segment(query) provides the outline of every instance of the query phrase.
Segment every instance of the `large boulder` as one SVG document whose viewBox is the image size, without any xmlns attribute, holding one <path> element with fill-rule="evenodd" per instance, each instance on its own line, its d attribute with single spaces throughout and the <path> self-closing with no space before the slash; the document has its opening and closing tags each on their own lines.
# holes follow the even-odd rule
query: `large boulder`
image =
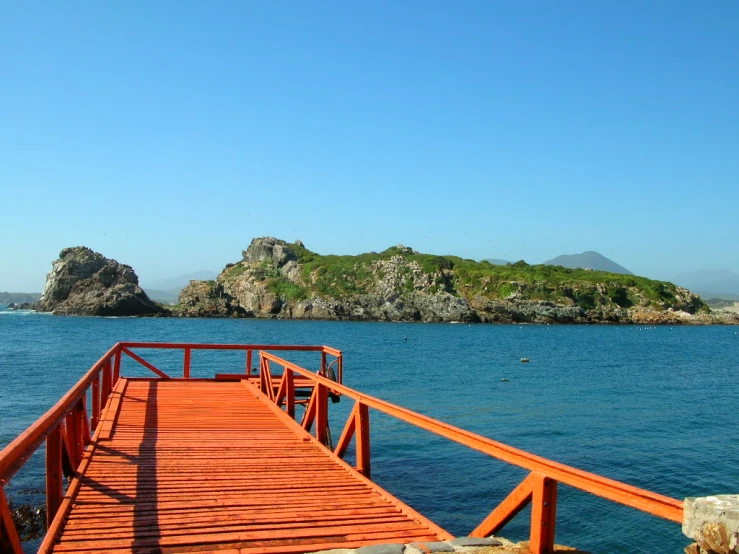
<svg viewBox="0 0 739 554">
<path fill-rule="evenodd" d="M 276 267 L 280 268 L 290 261 L 295 261 L 297 258 L 295 251 L 291 245 L 284 241 L 271 237 L 262 237 L 260 238 L 254 238 L 247 250 L 242 251 L 243 261 L 250 263 L 265 261 L 272 262 Z"/>
<path fill-rule="evenodd" d="M 115 260 L 109 259 L 86 247 L 81 246 L 62 249 L 59 257 L 52 265 L 52 270 L 48 275 L 42 296 L 35 306 L 38 311 L 49 312 L 59 315 L 120 316 L 139 316 L 168 315 L 168 311 L 151 301 L 138 284 L 138 277 L 130 266 L 119 263 Z"/>
<path fill-rule="evenodd" d="M 247 315 L 236 300 L 224 290 L 222 284 L 212 281 L 201 281 L 193 280 L 180 291 L 178 298 L 178 310 L 177 315 L 184 317 L 235 317 Z"/>
</svg>

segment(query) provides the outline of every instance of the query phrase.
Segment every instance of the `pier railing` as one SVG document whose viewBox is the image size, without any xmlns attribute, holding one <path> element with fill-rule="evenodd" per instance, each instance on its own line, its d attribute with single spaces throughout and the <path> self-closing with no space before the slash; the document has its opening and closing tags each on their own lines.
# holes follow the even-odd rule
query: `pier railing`
<svg viewBox="0 0 739 554">
<path fill-rule="evenodd" d="M 297 374 L 316 383 L 301 423 L 303 428 L 310 432 L 315 423 L 315 438 L 326 446 L 327 420 L 327 400 L 329 393 L 339 394 L 354 401 L 353 408 L 333 452 L 337 456 L 343 458 L 352 439 L 355 440 L 356 470 L 368 477 L 371 473 L 370 422 L 370 408 L 508 463 L 529 470 L 528 476 L 469 534 L 476 537 L 487 537 L 499 531 L 527 505 L 532 504 L 529 548 L 533 554 L 547 554 L 554 551 L 555 526 L 558 482 L 676 523 L 683 522 L 683 502 L 544 458 L 367 395 L 308 371 L 271 353 L 260 352 L 262 373 L 269 376 L 272 364 L 283 367 L 282 378 L 275 387 L 280 393 L 271 395 L 272 399 L 294 417 L 294 401 L 292 382 Z M 263 384 L 262 391 L 270 394 Z"/>
<path fill-rule="evenodd" d="M 341 351 L 324 346 L 239 345 L 123 342 L 117 344 L 102 356 L 72 389 L 36 422 L 0 452 L 0 551 L 21 554 L 22 547 L 3 488 L 40 446 L 46 441 L 46 476 L 47 518 L 50 530 L 61 522 L 53 521 L 63 504 L 63 477 L 74 475 L 106 410 L 115 409 L 112 391 L 120 375 L 122 357 L 130 357 L 162 379 L 173 378 L 133 349 L 175 349 L 184 351 L 181 379 L 190 379 L 193 350 L 230 350 L 246 352 L 244 370 L 221 376 L 232 379 L 246 378 L 258 385 L 263 394 L 295 419 L 297 403 L 304 403 L 300 425 L 336 456 L 343 458 L 352 440 L 355 444 L 355 469 L 367 477 L 371 477 L 370 408 L 529 471 L 528 476 L 471 532 L 472 536 L 485 537 L 497 532 L 527 505 L 531 504 L 530 550 L 535 554 L 553 552 L 558 484 L 564 484 L 676 523 L 682 523 L 683 503 L 678 500 L 549 460 L 364 394 L 343 385 L 343 357 Z M 328 400 L 340 395 L 355 403 L 335 447 L 328 441 Z M 311 351 L 320 353 L 320 369 L 316 373 L 277 356 L 274 352 Z M 252 371 L 254 353 L 260 358 L 258 374 Z"/>
<path fill-rule="evenodd" d="M 183 351 L 182 378 L 191 379 L 191 363 L 193 350 L 245 351 L 245 363 L 242 375 L 256 378 L 252 365 L 254 353 L 270 351 L 315 352 L 320 354 L 320 372 L 325 375 L 331 367 L 338 383 L 343 380 L 343 359 L 340 351 L 326 346 L 282 345 L 251 345 L 122 342 L 115 345 L 103 355 L 77 383 L 51 408 L 26 430 L 0 452 L 0 553 L 23 554 L 20 537 L 14 523 L 5 487 L 45 441 L 46 447 L 46 501 L 47 527 L 52 529 L 52 523 L 64 500 L 64 477 L 73 477 L 106 409 L 111 409 L 113 390 L 120 374 L 123 355 L 132 358 L 162 379 L 171 379 L 169 375 L 132 349 L 177 349 Z"/>
</svg>

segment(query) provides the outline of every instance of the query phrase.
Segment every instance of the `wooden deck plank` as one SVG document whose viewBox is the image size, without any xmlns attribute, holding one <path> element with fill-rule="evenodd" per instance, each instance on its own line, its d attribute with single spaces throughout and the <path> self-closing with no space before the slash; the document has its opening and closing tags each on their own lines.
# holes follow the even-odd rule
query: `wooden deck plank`
<svg viewBox="0 0 739 554">
<path fill-rule="evenodd" d="M 104 414 L 101 429 L 84 472 L 80 476 L 66 521 L 52 547 L 52 552 L 229 552 L 243 554 L 312 551 L 333 548 L 353 548 L 368 544 L 441 540 L 450 536 L 334 457 L 273 406 L 266 404 L 255 386 L 232 380 L 204 381 L 129 379 Z"/>
</svg>

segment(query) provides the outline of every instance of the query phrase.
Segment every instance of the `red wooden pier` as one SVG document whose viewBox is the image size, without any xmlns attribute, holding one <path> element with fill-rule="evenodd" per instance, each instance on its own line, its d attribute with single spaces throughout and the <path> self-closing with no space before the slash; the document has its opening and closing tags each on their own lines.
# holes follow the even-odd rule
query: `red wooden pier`
<svg viewBox="0 0 739 554">
<path fill-rule="evenodd" d="M 553 551 L 558 482 L 678 523 L 682 522 L 683 502 L 542 458 L 355 391 L 343 385 L 343 353 L 327 346 L 303 346 L 118 343 L 51 409 L 0 453 L 0 551 L 19 554 L 22 549 L 3 488 L 40 445 L 46 444 L 47 513 L 49 529 L 39 552 L 167 552 L 294 553 L 389 543 L 428 542 L 453 538 L 450 534 L 371 481 L 370 408 L 530 471 L 529 475 L 469 535 L 483 537 L 497 532 L 527 504 L 532 503 L 530 549 L 536 554 Z M 193 379 L 190 374 L 192 353 L 203 350 L 245 351 L 245 364 L 235 373 L 213 375 L 212 379 Z M 328 401 L 338 396 L 355 403 L 335 448 L 328 438 Z M 147 349 L 175 349 L 183 351 L 182 375 L 174 379 L 139 353 Z M 317 374 L 276 355 L 292 351 L 314 351 L 321 365 Z M 153 371 L 154 377 L 127 377 L 120 372 L 125 357 Z M 356 454 L 353 466 L 342 460 L 352 439 Z M 259 372 L 251 372 L 252 361 L 259 357 Z"/>
</svg>

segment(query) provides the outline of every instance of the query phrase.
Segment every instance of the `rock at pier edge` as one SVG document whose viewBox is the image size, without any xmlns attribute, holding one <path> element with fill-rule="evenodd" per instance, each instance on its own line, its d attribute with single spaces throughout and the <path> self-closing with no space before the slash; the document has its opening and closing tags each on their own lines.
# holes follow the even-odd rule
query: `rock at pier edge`
<svg viewBox="0 0 739 554">
<path fill-rule="evenodd" d="M 684 508 L 683 533 L 697 542 L 685 548 L 686 554 L 739 554 L 739 494 L 732 495 L 720 495 L 696 498 L 692 497 L 685 499 Z"/>
</svg>

